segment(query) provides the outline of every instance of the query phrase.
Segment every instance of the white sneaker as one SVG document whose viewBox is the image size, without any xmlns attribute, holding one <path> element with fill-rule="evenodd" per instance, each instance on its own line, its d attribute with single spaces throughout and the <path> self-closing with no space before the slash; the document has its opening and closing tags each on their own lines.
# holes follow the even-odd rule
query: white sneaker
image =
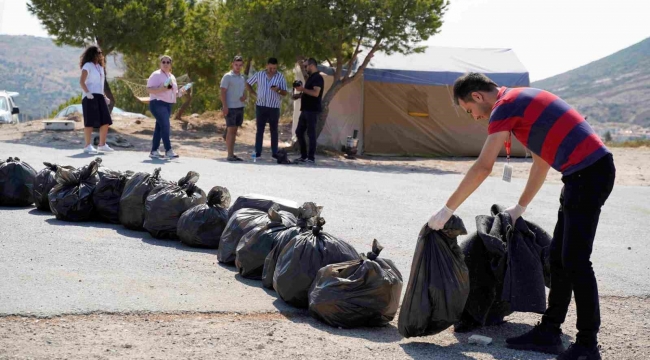
<svg viewBox="0 0 650 360">
<path fill-rule="evenodd" d="M 178 158 L 179 156 L 171 149 L 167 151 L 166 150 L 165 157 L 168 158 Z"/>
<path fill-rule="evenodd" d="M 113 149 L 106 144 L 102 146 L 99 146 L 97 149 L 97 151 L 101 152 L 105 152 L 109 153 L 114 152 L 114 149 Z"/>
<path fill-rule="evenodd" d="M 162 154 L 157 150 L 155 151 L 150 152 L 149 157 L 153 159 L 159 158 L 163 158 L 165 156 Z"/>
<path fill-rule="evenodd" d="M 91 154 L 96 154 L 98 153 L 96 147 L 95 149 L 92 144 L 87 146 L 83 149 L 84 153 Z"/>
</svg>

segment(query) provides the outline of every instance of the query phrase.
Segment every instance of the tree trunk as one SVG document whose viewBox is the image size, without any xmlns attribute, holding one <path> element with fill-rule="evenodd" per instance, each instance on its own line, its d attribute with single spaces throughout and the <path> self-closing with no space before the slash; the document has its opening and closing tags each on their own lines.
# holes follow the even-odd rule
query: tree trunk
<svg viewBox="0 0 650 360">
<path fill-rule="evenodd" d="M 252 59 L 248 58 L 246 62 L 244 71 L 244 75 L 247 76 L 249 75 L 251 67 Z"/>
<path fill-rule="evenodd" d="M 104 92 L 106 96 L 110 101 L 109 106 L 108 104 L 109 112 L 112 113 L 112 111 L 115 106 L 115 99 L 110 88 L 108 81 L 105 78 L 104 88 Z"/>
<path fill-rule="evenodd" d="M 181 106 L 177 112 L 175 116 L 175 120 L 182 120 L 182 118 L 181 117 L 190 105 L 192 100 L 192 89 L 189 89 L 191 90 L 185 93 L 187 94 L 183 97 L 186 97 L 186 100 Z"/>
<path fill-rule="evenodd" d="M 113 49 L 106 49 L 103 47 L 104 43 L 103 39 L 99 38 L 95 38 L 97 45 L 104 53 L 104 67 L 105 73 L 104 92 L 105 96 L 110 100 L 108 107 L 111 114 L 113 109 L 116 105 L 114 96 L 110 88 L 110 86 L 107 80 L 107 76 L 108 72 L 107 69 L 108 57 L 112 50 Z"/>
<path fill-rule="evenodd" d="M 324 128 L 329 112 L 329 105 L 335 96 L 340 90 L 344 85 L 342 81 L 335 81 L 330 88 L 323 98 L 321 104 L 322 110 L 319 115 L 317 124 L 316 129 L 316 138 L 318 139 L 321 133 Z"/>
</svg>

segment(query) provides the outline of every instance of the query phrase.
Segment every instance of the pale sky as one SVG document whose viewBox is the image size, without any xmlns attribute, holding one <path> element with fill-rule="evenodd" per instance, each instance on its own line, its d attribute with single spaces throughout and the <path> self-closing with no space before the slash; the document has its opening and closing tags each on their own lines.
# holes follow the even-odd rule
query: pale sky
<svg viewBox="0 0 650 360">
<path fill-rule="evenodd" d="M 561 73 L 591 62 L 634 44 L 650 36 L 650 0 L 452 0 L 440 33 L 429 40 L 427 45 L 488 48 L 512 48 L 529 72 L 532 81 L 538 80 Z M 0 34 L 47 36 L 37 19 L 28 12 L 26 6 L 27 0 L 0 0 Z"/>
</svg>

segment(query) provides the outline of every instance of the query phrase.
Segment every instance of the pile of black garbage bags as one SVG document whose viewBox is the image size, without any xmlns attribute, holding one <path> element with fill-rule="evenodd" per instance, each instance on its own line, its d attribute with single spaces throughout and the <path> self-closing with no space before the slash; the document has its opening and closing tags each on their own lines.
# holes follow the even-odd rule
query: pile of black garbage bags
<svg viewBox="0 0 650 360">
<path fill-rule="evenodd" d="M 501 206 L 493 205 L 489 216 L 476 216 L 477 231 L 458 245 L 458 236 L 468 234 L 461 219 L 454 215 L 440 231 L 433 231 L 425 225 L 420 233 L 414 256 L 409 280 L 398 320 L 398 331 L 405 337 L 432 335 L 441 332 L 453 325 L 456 332 L 467 332 L 482 326 L 501 324 L 513 311 L 543 313 L 546 307 L 545 286 L 550 286 L 549 252 L 551 237 L 540 227 L 519 217 L 513 225 L 510 217 Z"/>
<path fill-rule="evenodd" d="M 219 263 L 236 266 L 240 277 L 258 280 L 267 288 L 274 289 L 284 301 L 296 307 L 307 308 L 312 315 L 330 325 L 339 327 L 384 326 L 394 319 L 398 309 L 403 284 L 402 275 L 392 261 L 378 257 L 383 247 L 374 239 L 371 252 L 360 254 L 348 242 L 325 230 L 325 219 L 321 216 L 322 208 L 310 201 L 299 206 L 295 201 L 254 194 L 240 196 L 231 205 L 231 196 L 227 188 L 215 185 L 207 194 L 196 185 L 200 175 L 192 170 L 176 182 L 164 179 L 160 167 L 151 173 L 112 170 L 104 166 L 100 157 L 79 168 L 49 163 L 39 172 L 16 157 L 0 162 L 0 206 L 28 206 L 35 204 L 38 209 L 50 212 L 62 221 L 99 221 L 118 224 L 135 231 L 145 231 L 157 239 L 178 240 L 185 245 L 215 250 Z"/>
<path fill-rule="evenodd" d="M 398 311 L 403 285 L 402 275 L 393 262 L 380 256 L 383 248 L 375 239 L 369 252 L 360 255 L 347 241 L 328 231 L 321 207 L 310 201 L 300 205 L 294 201 L 253 194 L 238 197 L 233 204 L 227 187 L 215 186 L 207 194 L 197 186 L 199 174 L 193 171 L 177 181 L 164 180 L 159 167 L 151 173 L 112 170 L 104 166 L 100 157 L 79 168 L 49 163 L 39 172 L 17 157 L 0 160 L 0 206 L 35 206 L 65 221 L 100 221 L 117 224 L 136 231 L 147 231 L 153 238 L 179 241 L 187 246 L 214 249 L 219 263 L 236 267 L 239 276 L 260 281 L 264 287 L 275 290 L 280 298 L 290 305 L 306 309 L 316 318 L 335 327 L 385 326 L 394 319 Z M 545 287 L 550 283 L 549 248 L 552 237 L 537 225 L 519 218 L 514 224 L 501 206 L 493 205 L 489 214 L 476 217 L 477 231 L 469 236 L 459 246 L 458 237 L 468 234 L 463 221 L 455 214 L 440 231 L 434 231 L 425 225 L 419 234 L 398 321 L 398 330 L 404 337 L 423 336 L 439 333 L 453 325 L 457 332 L 469 331 L 481 326 L 499 324 L 514 311 L 541 313 L 545 310 Z"/>
</svg>

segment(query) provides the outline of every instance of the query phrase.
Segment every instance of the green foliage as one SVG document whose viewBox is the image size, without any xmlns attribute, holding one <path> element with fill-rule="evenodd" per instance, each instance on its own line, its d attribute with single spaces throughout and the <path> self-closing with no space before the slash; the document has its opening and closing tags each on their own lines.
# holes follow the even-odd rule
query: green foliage
<svg viewBox="0 0 650 360">
<path fill-rule="evenodd" d="M 96 41 L 102 47 L 105 54 L 117 51 L 125 54 L 145 51 L 155 51 L 160 49 L 162 39 L 172 35 L 184 26 L 184 19 L 187 6 L 185 0 L 69 0 L 63 1 L 41 0 L 33 0 L 27 5 L 30 12 L 39 19 L 50 35 L 55 36 L 55 42 L 59 45 L 70 45 L 80 47 Z"/>
<path fill-rule="evenodd" d="M 81 104 L 82 100 L 82 97 L 81 92 L 79 95 L 75 96 L 72 97 L 65 102 L 61 104 L 54 110 L 52 112 L 49 116 L 49 118 L 53 118 L 61 111 L 70 105 Z"/>
<path fill-rule="evenodd" d="M 447 0 L 227 0 L 224 6 L 224 23 L 222 36 L 230 51 L 238 51 L 258 65 L 263 64 L 264 57 L 275 56 L 286 64 L 292 64 L 302 58 L 311 57 L 321 60 L 327 60 L 336 67 L 334 82 L 323 98 L 323 111 L 320 116 L 317 129 L 318 134 L 323 129 L 328 112 L 328 105 L 338 91 L 363 72 L 375 52 L 408 54 L 425 50 L 417 45 L 438 32 L 442 24 L 442 18 L 447 6 Z M 343 71 L 345 66 L 349 68 L 363 51 L 366 56 L 360 64 L 356 73 Z"/>
</svg>

